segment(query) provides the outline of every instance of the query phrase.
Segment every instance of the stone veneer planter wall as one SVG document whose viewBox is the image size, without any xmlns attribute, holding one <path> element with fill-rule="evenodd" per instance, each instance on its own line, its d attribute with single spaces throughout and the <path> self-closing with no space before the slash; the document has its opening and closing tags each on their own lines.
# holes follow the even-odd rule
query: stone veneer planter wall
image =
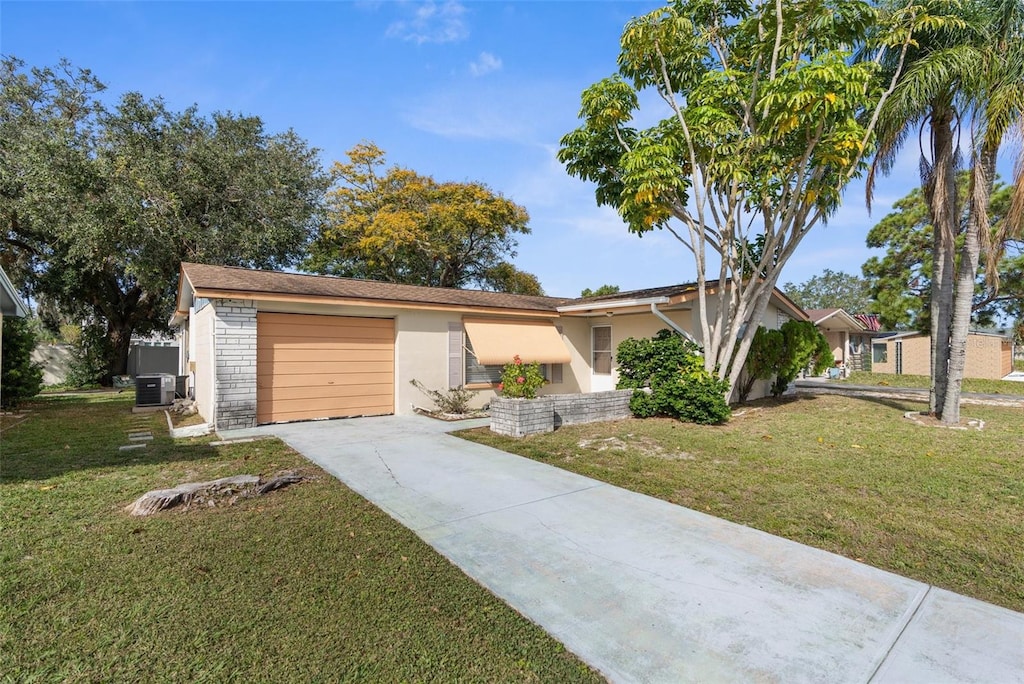
<svg viewBox="0 0 1024 684">
<path fill-rule="evenodd" d="M 497 397 L 492 400 L 490 406 L 491 423 L 490 429 L 499 434 L 516 437 L 552 431 L 559 426 L 630 418 L 629 402 L 633 390 L 613 390 L 584 394 L 566 394 L 548 395 L 531 400 Z"/>
</svg>

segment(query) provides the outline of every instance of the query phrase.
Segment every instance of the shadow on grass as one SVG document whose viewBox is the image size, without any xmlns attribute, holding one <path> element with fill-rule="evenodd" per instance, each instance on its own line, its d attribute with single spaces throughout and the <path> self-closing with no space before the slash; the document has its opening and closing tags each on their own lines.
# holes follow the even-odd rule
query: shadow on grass
<svg viewBox="0 0 1024 684">
<path fill-rule="evenodd" d="M 169 436 L 163 412 L 136 415 L 132 413 L 132 397 L 107 394 L 43 397 L 21 408 L 27 419 L 3 431 L 0 449 L 0 484 L 49 479 L 84 470 L 151 465 L 176 462 L 199 461 L 217 456 L 217 450 L 204 441 L 194 440 L 174 442 Z M 134 444 L 129 438 L 129 432 L 151 432 L 153 439 L 142 448 L 123 450 L 119 447 Z"/>
</svg>

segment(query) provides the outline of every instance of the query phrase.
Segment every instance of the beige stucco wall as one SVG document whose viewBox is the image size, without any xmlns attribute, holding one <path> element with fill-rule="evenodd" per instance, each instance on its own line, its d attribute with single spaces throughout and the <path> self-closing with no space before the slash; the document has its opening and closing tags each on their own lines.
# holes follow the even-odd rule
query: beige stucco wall
<svg viewBox="0 0 1024 684">
<path fill-rule="evenodd" d="M 194 396 L 200 415 L 208 422 L 212 422 L 214 418 L 215 396 L 215 374 L 213 346 L 215 342 L 213 336 L 213 321 L 215 313 L 213 305 L 208 305 L 191 315 L 189 325 L 191 335 L 194 339 L 195 358 L 189 360 L 195 362 L 195 372 L 193 377 L 194 387 Z"/>
</svg>

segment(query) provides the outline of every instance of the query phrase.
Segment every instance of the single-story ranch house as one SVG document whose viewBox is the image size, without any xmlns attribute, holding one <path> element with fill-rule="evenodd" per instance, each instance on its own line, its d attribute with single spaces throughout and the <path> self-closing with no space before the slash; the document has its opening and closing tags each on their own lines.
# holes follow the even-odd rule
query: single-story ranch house
<svg viewBox="0 0 1024 684">
<path fill-rule="evenodd" d="M 362 280 L 184 263 L 181 268 L 176 311 L 170 324 L 180 330 L 182 365 L 200 413 L 215 430 L 242 428 L 272 422 L 366 415 L 405 414 L 430 403 L 410 382 L 415 379 L 433 390 L 460 386 L 480 390 L 474 401 L 481 406 L 494 397 L 502 366 L 518 354 L 525 361 L 541 361 L 549 383 L 543 393 L 585 393 L 614 389 L 616 382 L 615 348 L 626 337 L 649 337 L 670 326 L 700 339 L 695 285 L 670 286 L 583 299 L 573 299 L 415 286 Z M 763 324 L 774 329 L 790 318 L 807 320 L 806 314 L 780 292 L 773 293 Z"/>
</svg>

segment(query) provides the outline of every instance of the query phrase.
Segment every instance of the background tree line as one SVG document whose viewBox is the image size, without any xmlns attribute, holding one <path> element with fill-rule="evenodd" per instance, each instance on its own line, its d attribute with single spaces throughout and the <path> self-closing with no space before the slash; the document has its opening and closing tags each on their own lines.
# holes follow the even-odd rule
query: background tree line
<svg viewBox="0 0 1024 684">
<path fill-rule="evenodd" d="M 29 67 L 12 56 L 0 62 L 0 263 L 35 309 L 50 335 L 71 338 L 78 348 L 75 381 L 109 381 L 126 372 L 131 337 L 166 332 L 174 304 L 181 261 L 272 269 L 300 266 L 313 272 L 445 287 L 471 287 L 541 295 L 538 278 L 513 267 L 517 235 L 529 234 L 527 210 L 478 183 L 444 183 L 396 166 L 385 170 L 384 151 L 366 142 L 349 151 L 349 161 L 324 171 L 316 150 L 292 131 L 268 133 L 259 117 L 219 112 L 204 116 L 195 106 L 179 112 L 170 110 L 162 100 L 131 91 L 110 102 L 102 82 L 88 70 L 63 62 L 55 67 Z"/>
</svg>

